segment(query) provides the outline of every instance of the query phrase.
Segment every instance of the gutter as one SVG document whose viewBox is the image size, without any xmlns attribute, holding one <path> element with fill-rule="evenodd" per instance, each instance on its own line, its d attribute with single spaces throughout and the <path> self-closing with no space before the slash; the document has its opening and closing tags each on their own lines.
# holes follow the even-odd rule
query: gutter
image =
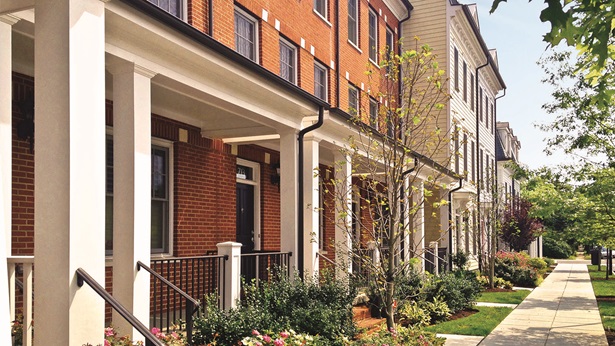
<svg viewBox="0 0 615 346">
<path fill-rule="evenodd" d="M 298 204 L 297 202 L 298 211 L 297 220 L 298 218 L 297 233 L 298 271 L 300 277 L 304 279 L 304 210 L 303 206 L 304 198 L 304 193 L 303 191 L 304 181 L 303 177 L 304 165 L 303 161 L 304 157 L 304 150 L 303 139 L 306 134 L 319 128 L 324 124 L 324 108 L 322 105 L 319 109 L 318 118 L 317 122 L 301 130 L 298 135 Z"/>
<path fill-rule="evenodd" d="M 451 226 L 453 222 L 452 211 L 452 194 L 457 191 L 461 189 L 463 186 L 463 178 L 459 178 L 459 186 L 449 191 L 448 195 L 448 199 L 449 205 L 448 203 L 449 225 L 449 240 L 448 238 L 449 243 L 449 259 L 448 257 L 449 264 L 449 268 L 452 272 L 452 258 L 450 255 L 452 255 L 453 242 L 453 238 Z"/>
</svg>

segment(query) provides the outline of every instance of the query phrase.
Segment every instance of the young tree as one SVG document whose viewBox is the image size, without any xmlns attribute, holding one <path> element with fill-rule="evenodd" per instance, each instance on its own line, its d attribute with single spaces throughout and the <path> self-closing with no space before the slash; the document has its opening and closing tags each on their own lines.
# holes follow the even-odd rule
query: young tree
<svg viewBox="0 0 615 346">
<path fill-rule="evenodd" d="M 536 218 L 532 217 L 530 213 L 532 205 L 529 201 L 520 198 L 516 198 L 514 202 L 504 211 L 501 223 L 501 237 L 513 250 L 518 251 L 527 250 L 528 245 L 538 236 L 543 227 L 540 221 Z"/>
<path fill-rule="evenodd" d="M 362 268 L 370 285 L 379 296 L 386 309 L 387 327 L 394 328 L 393 314 L 396 278 L 408 273 L 413 262 L 408 259 L 412 256 L 419 257 L 425 255 L 417 231 L 428 224 L 437 231 L 439 240 L 449 228 L 448 224 L 441 225 L 436 217 L 437 209 L 446 204 L 446 181 L 456 181 L 446 175 L 451 173 L 445 168 L 455 153 L 450 149 L 452 133 L 446 129 L 451 127 L 446 123 L 445 106 L 448 99 L 445 74 L 440 68 L 430 47 L 419 43 L 416 38 L 414 47 L 396 55 L 387 50 L 382 56 L 379 70 L 372 69 L 367 72 L 371 81 L 363 99 L 372 100 L 363 112 L 351 109 L 352 123 L 359 129 L 358 134 L 349 138 L 342 154 L 352 163 L 352 188 L 348 177 L 336 177 L 333 182 L 336 204 L 337 214 L 342 216 L 336 222 L 353 241 L 350 249 L 345 242 L 336 244 L 336 249 L 350 254 L 352 261 Z M 369 242 L 370 250 L 364 250 Z M 352 223 L 347 221 L 352 216 Z"/>
</svg>

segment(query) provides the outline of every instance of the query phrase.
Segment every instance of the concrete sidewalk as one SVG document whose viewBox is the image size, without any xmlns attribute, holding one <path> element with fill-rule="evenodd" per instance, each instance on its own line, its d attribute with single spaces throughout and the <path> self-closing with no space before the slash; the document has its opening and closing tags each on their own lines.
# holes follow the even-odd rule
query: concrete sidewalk
<svg viewBox="0 0 615 346">
<path fill-rule="evenodd" d="M 555 269 L 545 280 L 540 287 L 536 288 L 530 295 L 485 338 L 478 344 L 482 346 L 519 345 L 607 345 L 607 341 L 602 324 L 587 268 L 588 261 L 565 261 L 559 261 Z"/>
</svg>

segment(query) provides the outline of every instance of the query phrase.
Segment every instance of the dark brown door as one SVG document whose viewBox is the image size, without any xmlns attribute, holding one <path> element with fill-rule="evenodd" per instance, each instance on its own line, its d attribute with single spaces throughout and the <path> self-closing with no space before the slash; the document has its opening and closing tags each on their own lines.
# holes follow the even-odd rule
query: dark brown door
<svg viewBox="0 0 615 346">
<path fill-rule="evenodd" d="M 242 244 L 242 253 L 251 253 L 254 249 L 254 186 L 245 184 L 237 184 L 236 211 L 236 241 Z"/>
</svg>

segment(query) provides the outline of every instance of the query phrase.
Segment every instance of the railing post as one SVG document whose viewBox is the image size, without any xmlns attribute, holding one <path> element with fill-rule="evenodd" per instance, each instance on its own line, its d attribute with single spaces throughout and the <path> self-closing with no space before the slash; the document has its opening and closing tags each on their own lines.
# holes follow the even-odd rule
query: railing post
<svg viewBox="0 0 615 346">
<path fill-rule="evenodd" d="M 241 243 L 231 242 L 217 243 L 218 251 L 218 255 L 222 256 L 227 255 L 229 260 L 222 262 L 220 270 L 225 272 L 224 281 L 219 289 L 219 294 L 221 298 L 221 305 L 226 309 L 234 308 L 240 298 L 241 282 Z M 226 288 L 226 292 L 222 292 L 223 287 Z"/>
<path fill-rule="evenodd" d="M 194 305 L 191 300 L 186 299 L 186 329 L 187 341 L 188 345 L 192 345 L 193 325 L 193 321 Z"/>
<path fill-rule="evenodd" d="M 32 318 L 32 283 L 33 279 L 32 276 L 33 263 L 24 263 L 23 268 L 23 284 L 24 288 L 23 307 L 23 326 L 22 324 L 23 331 L 22 346 L 31 346 L 33 341 Z"/>
</svg>

